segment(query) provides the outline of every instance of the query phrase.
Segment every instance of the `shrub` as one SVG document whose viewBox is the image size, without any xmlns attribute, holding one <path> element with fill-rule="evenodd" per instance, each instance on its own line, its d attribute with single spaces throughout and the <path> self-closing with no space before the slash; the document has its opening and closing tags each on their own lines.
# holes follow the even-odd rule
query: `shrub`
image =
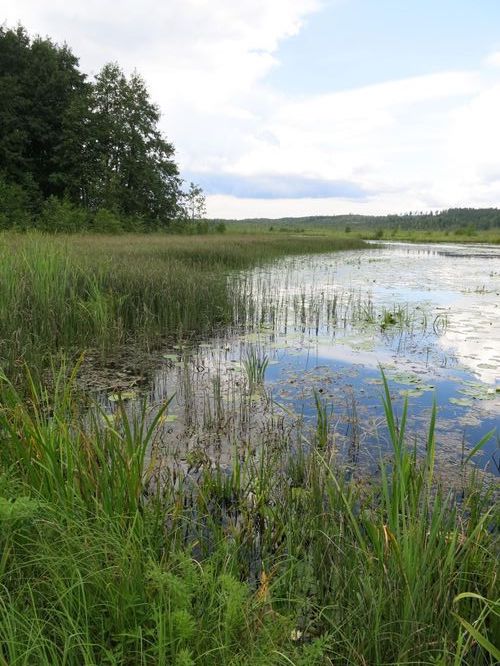
<svg viewBox="0 0 500 666">
<path fill-rule="evenodd" d="M 209 226 L 208 222 L 204 220 L 199 220 L 201 221 L 196 222 L 196 233 L 201 234 L 205 234 L 209 232 Z"/>
<path fill-rule="evenodd" d="M 103 209 L 99 209 L 95 215 L 93 225 L 94 230 L 103 233 L 119 233 L 124 230 L 122 223 L 118 216 L 113 212 L 104 208 Z"/>
<path fill-rule="evenodd" d="M 59 199 L 54 196 L 50 196 L 43 204 L 41 213 L 38 219 L 37 226 L 44 231 L 53 232 L 62 232 L 69 233 L 84 230 L 88 225 L 88 215 L 85 210 L 74 205 L 68 199 Z"/>
<path fill-rule="evenodd" d="M 0 229 L 6 229 L 10 228 L 25 229 L 32 225 L 32 216 L 30 210 L 30 206 L 31 202 L 29 193 L 19 185 L 7 182 L 4 178 L 0 178 Z"/>
</svg>

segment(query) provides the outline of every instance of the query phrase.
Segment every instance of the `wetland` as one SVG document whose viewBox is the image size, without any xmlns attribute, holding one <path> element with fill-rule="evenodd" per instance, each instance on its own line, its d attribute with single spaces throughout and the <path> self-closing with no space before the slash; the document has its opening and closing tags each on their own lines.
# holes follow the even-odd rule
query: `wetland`
<svg viewBox="0 0 500 666">
<path fill-rule="evenodd" d="M 295 665 L 431 663 L 489 665 L 498 660 L 498 506 L 497 502 L 500 332 L 500 248 L 489 245 L 368 243 L 344 235 L 251 233 L 220 236 L 4 234 L 0 240 L 0 355 L 3 367 L 0 384 L 0 545 L 0 662 L 7 664 Z"/>
<path fill-rule="evenodd" d="M 132 373 L 130 383 L 114 359 L 103 377 L 96 368 L 92 374 L 101 401 L 111 415 L 120 395 L 131 406 L 146 397 L 149 405 L 160 405 L 167 397 L 174 396 L 168 415 L 168 446 L 182 459 L 216 448 L 224 458 L 248 438 L 243 433 L 269 427 L 269 420 L 281 421 L 305 438 L 316 423 L 319 404 L 328 412 L 328 439 L 343 460 L 369 469 L 377 465 L 381 451 L 387 450 L 389 441 L 381 401 L 383 368 L 398 410 L 408 397 L 411 415 L 407 430 L 417 444 L 423 441 L 434 401 L 439 405 L 436 430 L 438 458 L 453 471 L 482 437 L 494 433 L 473 461 L 492 475 L 499 472 L 497 428 L 500 416 L 500 251 L 496 246 L 432 245 L 385 242 L 364 249 L 279 259 L 275 263 L 229 275 L 237 301 L 242 298 L 248 305 L 234 323 L 206 339 L 180 342 L 153 352 L 146 362 L 147 372 Z M 260 382 L 251 381 L 251 366 L 265 362 Z M 135 387 L 137 376 L 145 386 Z M 125 383 L 115 382 L 120 373 Z"/>
</svg>

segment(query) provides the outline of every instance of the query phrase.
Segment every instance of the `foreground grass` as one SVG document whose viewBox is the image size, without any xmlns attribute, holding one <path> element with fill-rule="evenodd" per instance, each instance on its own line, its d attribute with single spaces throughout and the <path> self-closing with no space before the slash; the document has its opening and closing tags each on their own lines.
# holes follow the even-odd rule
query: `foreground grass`
<svg viewBox="0 0 500 666">
<path fill-rule="evenodd" d="M 244 269 L 285 255 L 332 251 L 361 247 L 362 241 L 335 237 L 307 239 L 291 235 L 270 238 L 264 235 L 197 236 L 139 235 L 135 234 L 116 236 L 94 235 L 50 236 L 39 234 L 2 234 L 0 238 L 0 366 L 11 371 L 27 360 L 32 368 L 43 367 L 54 353 L 60 350 L 79 352 L 89 346 L 107 348 L 133 340 L 155 341 L 162 336 L 178 336 L 208 332 L 219 326 L 235 322 L 236 313 L 245 308 L 245 300 L 238 297 L 227 277 L 229 272 Z"/>
<path fill-rule="evenodd" d="M 201 464 L 196 483 L 166 470 L 160 484 L 154 462 L 155 436 L 168 403 L 153 416 L 129 417 L 122 408 L 114 420 L 96 410 L 92 419 L 81 417 L 72 382 L 60 374 L 49 393 L 30 380 L 30 397 L 23 403 L 5 377 L 1 382 L 0 571 L 0 663 L 12 666 L 38 664 L 250 665 L 399 664 L 494 664 L 499 654 L 493 643 L 498 631 L 496 518 L 489 493 L 473 475 L 464 485 L 459 502 L 434 479 L 434 418 L 432 414 L 425 460 L 418 460 L 405 443 L 405 411 L 396 418 L 387 387 L 383 403 L 393 448 L 392 461 L 381 463 L 380 477 L 369 485 L 346 482 L 322 438 L 290 448 L 290 442 L 263 442 L 260 455 L 235 454 L 231 470 Z"/>
</svg>

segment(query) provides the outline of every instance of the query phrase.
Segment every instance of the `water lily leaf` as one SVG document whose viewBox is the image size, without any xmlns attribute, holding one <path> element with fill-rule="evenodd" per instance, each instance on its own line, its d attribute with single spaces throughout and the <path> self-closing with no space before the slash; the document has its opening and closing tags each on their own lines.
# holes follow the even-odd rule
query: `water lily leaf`
<svg viewBox="0 0 500 666">
<path fill-rule="evenodd" d="M 116 393 L 108 395 L 108 400 L 112 402 L 118 402 L 120 399 L 125 400 L 129 400 L 133 399 L 137 397 L 137 391 L 133 390 L 127 390 L 129 391 L 124 391 L 120 393 Z"/>
<path fill-rule="evenodd" d="M 421 389 L 418 388 L 414 389 L 410 389 L 401 391 L 401 396 L 404 397 L 421 397 L 424 393 L 425 392 Z"/>
<path fill-rule="evenodd" d="M 452 404 L 456 404 L 454 405 L 465 407 L 469 407 L 473 406 L 473 404 L 472 400 L 465 399 L 459 398 L 450 398 L 449 401 Z"/>
</svg>

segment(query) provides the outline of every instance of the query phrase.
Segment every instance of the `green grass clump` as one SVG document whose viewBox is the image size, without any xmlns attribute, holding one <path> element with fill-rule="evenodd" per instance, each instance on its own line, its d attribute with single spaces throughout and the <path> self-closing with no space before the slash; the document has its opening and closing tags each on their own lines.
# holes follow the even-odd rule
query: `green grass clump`
<svg viewBox="0 0 500 666">
<path fill-rule="evenodd" d="M 251 347 L 247 352 L 243 362 L 243 366 L 245 369 L 250 391 L 251 392 L 263 385 L 266 370 L 269 364 L 269 357 L 260 353 L 255 347 Z"/>
<path fill-rule="evenodd" d="M 258 456 L 235 455 L 230 470 L 203 464 L 196 483 L 169 467 L 159 477 L 156 434 L 168 404 L 151 414 L 144 408 L 132 417 L 120 403 L 113 417 L 96 408 L 84 414 L 74 390 L 74 379 L 62 372 L 51 381 L 50 393 L 28 377 L 29 395 L 23 402 L 5 376 L 0 384 L 0 466 L 0 664 L 24 664 L 266 665 L 381 664 L 496 664 L 495 639 L 498 634 L 497 515 L 489 489 L 476 476 L 466 476 L 459 497 L 439 482 L 434 467 L 434 409 L 429 426 L 426 457 L 422 460 L 405 444 L 406 405 L 398 420 L 386 384 L 384 402 L 386 422 L 392 449 L 392 459 L 380 462 L 380 476 L 367 484 L 347 481 L 319 427 L 318 440 L 291 451 L 287 441 L 261 441 Z"/>
</svg>

